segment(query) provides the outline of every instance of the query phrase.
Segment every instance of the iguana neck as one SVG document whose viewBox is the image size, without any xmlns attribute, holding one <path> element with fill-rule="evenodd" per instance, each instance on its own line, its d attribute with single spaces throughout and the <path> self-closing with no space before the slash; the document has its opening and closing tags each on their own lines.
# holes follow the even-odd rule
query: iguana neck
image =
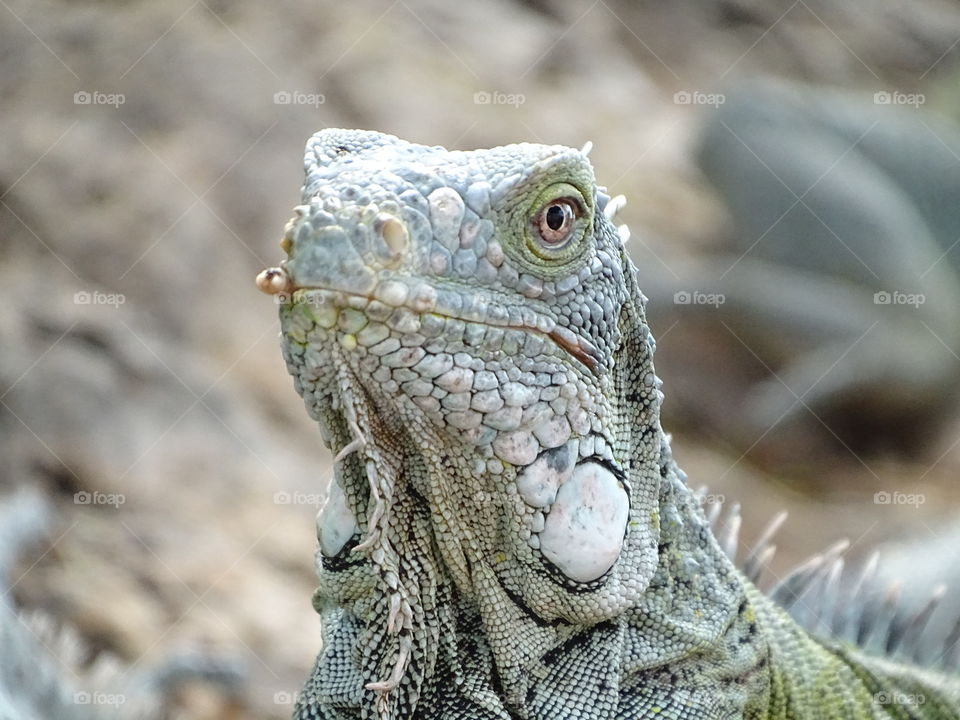
<svg viewBox="0 0 960 720">
<path fill-rule="evenodd" d="M 490 655 L 490 677 L 496 679 L 510 711 L 522 714 L 535 685 L 557 664 L 556 651 L 603 626 L 616 629 L 607 673 L 614 688 L 622 678 L 670 666 L 682 675 L 687 662 L 700 673 L 703 656 L 720 660 L 748 685 L 765 686 L 766 646 L 759 641 L 747 598 L 746 582 L 714 540 L 699 503 L 673 461 L 667 440 L 658 426 L 655 437 L 659 438 L 658 565 L 649 583 L 631 595 L 620 588 L 603 613 L 580 616 L 564 600 L 554 573 L 544 570 L 522 587 L 501 571 L 510 563 L 514 537 L 508 521 L 514 511 L 496 490 L 487 472 L 478 472 L 482 461 L 468 452 L 452 456 L 436 451 L 443 439 L 432 435 L 428 428 L 412 428 L 420 451 L 405 460 L 397 486 L 416 499 L 417 511 L 394 516 L 390 524 L 391 544 L 399 557 L 416 557 L 420 560 L 406 569 L 414 575 L 399 578 L 402 587 L 445 588 L 441 593 L 462 619 L 445 630 L 454 637 L 466 611 L 472 628 L 478 620 L 483 632 L 479 641 Z M 427 653 L 441 663 L 459 663 L 458 652 L 439 646 L 440 633 L 430 632 L 438 645 Z M 454 644 L 475 646 L 479 639 L 459 636 Z M 410 600 L 418 617 L 425 617 L 416 596 Z M 552 602 L 544 602 L 548 588 L 555 591 Z M 642 632 L 654 622 L 658 633 Z M 424 536 L 424 522 L 429 523 L 429 542 Z M 691 674 L 691 682 L 702 685 L 702 679 Z M 433 607 L 433 622 L 440 621 Z"/>
</svg>

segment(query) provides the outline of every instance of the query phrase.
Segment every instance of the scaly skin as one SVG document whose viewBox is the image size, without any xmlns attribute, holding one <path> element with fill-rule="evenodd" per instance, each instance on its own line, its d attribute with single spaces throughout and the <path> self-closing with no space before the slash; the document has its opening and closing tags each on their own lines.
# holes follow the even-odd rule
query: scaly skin
<svg viewBox="0 0 960 720">
<path fill-rule="evenodd" d="M 892 665 L 814 639 L 750 584 L 721 550 L 672 456 L 658 417 L 662 396 L 652 363 L 655 344 L 644 318 L 644 302 L 619 233 L 603 212 L 609 199 L 596 185 L 586 154 L 571 148 L 524 144 L 471 152 L 449 152 L 366 131 L 324 130 L 308 142 L 303 201 L 283 238 L 288 260 L 258 277 L 261 289 L 281 294 L 282 348 L 295 385 L 337 459 L 329 500 L 318 518 L 320 585 L 314 600 L 323 625 L 324 647 L 294 712 L 297 720 L 312 718 L 683 718 L 807 718 L 958 717 L 957 680 Z M 922 689 L 924 705 L 886 704 L 875 693 Z"/>
</svg>

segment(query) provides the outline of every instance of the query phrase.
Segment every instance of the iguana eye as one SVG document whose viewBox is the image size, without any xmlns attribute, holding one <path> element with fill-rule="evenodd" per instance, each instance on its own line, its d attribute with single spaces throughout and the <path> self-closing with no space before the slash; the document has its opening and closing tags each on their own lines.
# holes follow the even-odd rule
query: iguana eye
<svg viewBox="0 0 960 720">
<path fill-rule="evenodd" d="M 561 198 L 550 202 L 541 208 L 535 219 L 540 243 L 547 250 L 558 250 L 565 246 L 572 236 L 575 222 L 580 213 L 579 203 L 570 198 Z"/>
<path fill-rule="evenodd" d="M 506 233 L 504 239 L 505 250 L 515 246 L 517 251 L 515 259 L 523 270 L 546 279 L 552 275 L 563 274 L 570 270 L 577 261 L 582 259 L 590 245 L 590 230 L 592 226 L 592 204 L 586 199 L 590 196 L 571 182 L 555 182 L 546 186 L 526 203 L 516 204 L 516 215 L 511 218 L 521 232 Z M 523 245 L 519 247 L 512 244 L 517 240 L 522 240 Z"/>
</svg>

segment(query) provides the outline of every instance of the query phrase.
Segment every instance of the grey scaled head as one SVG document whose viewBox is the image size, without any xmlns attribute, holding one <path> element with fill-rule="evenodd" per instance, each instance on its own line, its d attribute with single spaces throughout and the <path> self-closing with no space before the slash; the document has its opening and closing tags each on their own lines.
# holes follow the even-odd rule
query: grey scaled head
<svg viewBox="0 0 960 720">
<path fill-rule="evenodd" d="M 375 441 L 417 457 L 398 463 L 399 484 L 424 496 L 437 517 L 469 512 L 477 524 L 438 532 L 440 543 L 469 544 L 504 553 L 501 582 L 546 617 L 595 618 L 631 601 L 647 585 L 656 563 L 660 435 L 642 431 L 658 423 L 659 394 L 651 366 L 652 341 L 643 318 L 642 301 L 619 235 L 604 211 L 608 198 L 597 186 L 586 154 L 569 147 L 523 144 L 465 152 L 418 145 L 375 132 L 329 129 L 319 132 L 307 143 L 302 203 L 284 233 L 285 264 L 260 276 L 262 289 L 290 293 L 282 311 L 286 357 L 301 393 L 338 451 L 346 442 L 343 388 L 369 399 L 379 428 L 357 428 Z M 571 531 L 586 494 L 600 497 L 592 521 L 598 530 Z M 358 518 L 368 512 L 362 488 L 343 487 Z"/>
</svg>

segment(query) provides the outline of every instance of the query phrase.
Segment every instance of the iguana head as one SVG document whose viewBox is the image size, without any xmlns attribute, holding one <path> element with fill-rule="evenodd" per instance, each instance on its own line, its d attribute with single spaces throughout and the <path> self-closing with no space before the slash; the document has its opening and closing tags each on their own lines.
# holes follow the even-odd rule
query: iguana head
<svg viewBox="0 0 960 720">
<path fill-rule="evenodd" d="M 596 185 L 587 154 L 568 147 L 522 144 L 463 153 L 418 145 L 374 132 L 330 129 L 316 134 L 307 144 L 302 201 L 281 242 L 289 258 L 257 279 L 261 288 L 280 295 L 285 356 L 298 388 L 339 459 L 331 498 L 320 518 L 321 553 L 331 572 L 337 559 L 369 557 L 378 568 L 382 595 L 401 594 L 393 604 L 412 603 L 421 581 L 411 582 L 401 567 L 411 519 L 421 516 L 431 540 L 418 550 L 478 606 L 502 673 L 522 672 L 557 639 L 556 621 L 579 627 L 607 620 L 638 600 L 657 566 L 661 448 L 658 414 L 660 395 L 651 362 L 653 345 L 622 238 L 604 212 L 611 201 Z M 508 614 L 545 637 L 521 650 L 513 637 L 495 635 Z"/>
<path fill-rule="evenodd" d="M 319 592 L 325 645 L 294 717 L 469 718 L 752 717 L 794 704 L 772 694 L 794 683 L 808 697 L 807 678 L 828 690 L 844 684 L 837 653 L 793 627 L 733 568 L 672 461 L 659 421 L 660 394 L 652 363 L 653 344 L 623 240 L 611 221 L 614 203 L 596 186 L 586 153 L 564 147 L 523 144 L 469 152 L 451 152 L 365 131 L 326 130 L 308 141 L 303 199 L 282 240 L 289 258 L 257 279 L 261 288 L 279 295 L 285 357 L 297 387 L 335 456 L 335 479 L 319 521 Z M 800 672 L 793 679 L 782 673 L 788 656 Z M 723 544 L 733 551 L 737 521 Z M 784 649 L 774 655 L 767 639 Z"/>
</svg>

